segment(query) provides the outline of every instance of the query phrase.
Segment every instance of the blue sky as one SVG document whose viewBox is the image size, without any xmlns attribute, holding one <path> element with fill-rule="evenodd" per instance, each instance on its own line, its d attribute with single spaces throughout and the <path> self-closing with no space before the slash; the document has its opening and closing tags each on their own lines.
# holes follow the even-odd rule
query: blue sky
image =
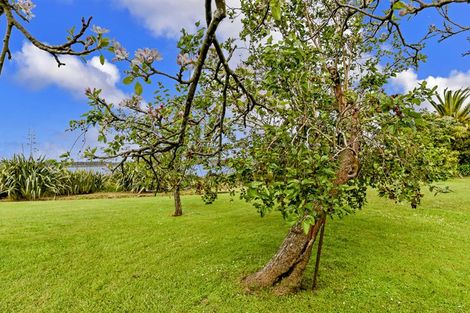
<svg viewBox="0 0 470 313">
<path fill-rule="evenodd" d="M 15 59 L 7 63 L 0 78 L 0 157 L 8 157 L 15 153 L 30 151 L 25 143 L 30 128 L 36 135 L 38 154 L 45 154 L 49 157 L 56 157 L 70 148 L 78 135 L 66 132 L 70 120 L 79 118 L 88 108 L 83 92 L 88 83 L 104 89 L 110 95 L 121 97 L 131 92 L 128 87 L 121 84 L 120 64 L 110 62 L 104 67 L 98 66 L 98 60 L 90 57 L 87 65 L 72 58 L 65 59 L 67 66 L 59 69 L 52 63 L 49 55 L 40 53 L 27 44 L 16 31 L 11 39 L 11 50 Z M 160 64 L 162 70 L 176 70 L 176 42 L 179 29 L 189 27 L 203 16 L 202 0 L 177 0 L 173 1 L 153 0 L 37 0 L 34 12 L 36 16 L 27 27 L 39 39 L 49 43 L 61 43 L 65 38 L 67 29 L 74 25 L 79 26 L 81 17 L 93 16 L 93 23 L 111 30 L 108 35 L 122 43 L 131 53 L 140 47 L 149 47 L 156 48 L 162 53 L 164 60 Z M 443 88 L 447 86 L 451 88 L 470 87 L 470 57 L 461 57 L 462 52 L 470 49 L 470 43 L 465 39 L 469 34 L 450 39 L 442 44 L 431 42 L 426 50 L 429 59 L 417 72 L 410 70 L 399 75 L 391 84 L 391 88 L 401 91 L 410 89 L 421 80 L 425 79 L 432 83 L 438 84 Z M 405 25 L 406 34 L 411 37 L 419 35 L 423 30 L 422 25 L 433 23 L 436 18 L 434 13 L 424 13 L 415 23 Z M 465 22 L 470 14 L 470 5 L 461 5 L 452 12 L 457 19 Z M 225 23 L 222 30 L 226 34 L 233 34 L 238 26 Z M 94 137 L 92 133 L 87 140 L 88 144 L 94 144 Z M 5 23 L 0 20 L 0 33 L 4 33 Z M 73 151 L 78 154 L 79 143 Z M 232 4 L 237 0 L 230 0 Z M 108 60 L 112 57 L 107 55 Z"/>
</svg>

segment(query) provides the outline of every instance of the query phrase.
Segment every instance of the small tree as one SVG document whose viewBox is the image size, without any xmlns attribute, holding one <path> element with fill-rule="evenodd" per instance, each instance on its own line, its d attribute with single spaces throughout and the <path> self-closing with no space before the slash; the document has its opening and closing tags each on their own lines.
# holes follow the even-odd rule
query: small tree
<svg viewBox="0 0 470 313">
<path fill-rule="evenodd" d="M 118 105 L 110 104 L 100 97 L 100 90 L 88 90 L 87 94 L 93 109 L 84 115 L 84 119 L 71 122 L 71 129 L 80 129 L 85 132 L 92 126 L 98 126 L 100 131 L 99 140 L 107 146 L 100 151 L 95 148 L 84 151 L 87 157 L 95 159 L 120 159 L 119 167 L 128 160 L 133 160 L 137 163 L 146 167 L 149 175 L 157 182 L 159 186 L 168 185 L 173 193 L 175 203 L 174 217 L 183 215 L 180 192 L 187 175 L 191 174 L 202 156 L 209 156 L 213 153 L 206 153 L 207 146 L 202 143 L 201 133 L 205 118 L 205 110 L 192 112 L 189 122 L 191 126 L 186 131 L 182 142 L 176 150 L 169 140 L 179 134 L 181 120 L 183 115 L 180 98 L 163 94 L 167 91 L 162 89 L 162 94 L 157 95 L 153 103 L 145 103 L 139 95 L 124 100 Z M 204 100 L 198 99 L 198 103 Z M 165 105 L 160 101 L 166 101 Z M 168 146 L 160 147 L 167 144 Z"/>
<path fill-rule="evenodd" d="M 187 155 L 184 155 L 182 150 L 179 150 L 177 155 L 167 154 L 160 154 L 154 159 L 153 164 L 149 164 L 152 173 L 159 177 L 162 183 L 168 186 L 169 190 L 173 191 L 174 205 L 174 211 L 173 216 L 177 217 L 183 215 L 183 210 L 180 193 L 189 176 L 193 173 L 196 159 L 189 159 Z"/>
</svg>

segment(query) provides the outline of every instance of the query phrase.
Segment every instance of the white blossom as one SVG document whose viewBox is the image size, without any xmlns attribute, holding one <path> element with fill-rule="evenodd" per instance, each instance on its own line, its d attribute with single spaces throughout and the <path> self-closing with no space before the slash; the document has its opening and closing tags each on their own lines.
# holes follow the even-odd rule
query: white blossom
<svg viewBox="0 0 470 313">
<path fill-rule="evenodd" d="M 93 25 L 92 27 L 92 31 L 97 34 L 99 35 L 102 34 L 109 33 L 109 30 L 105 28 L 103 28 L 99 26 Z"/>
<path fill-rule="evenodd" d="M 124 47 L 122 47 L 120 43 L 116 41 L 114 41 L 113 44 L 113 46 L 115 57 L 113 60 L 124 60 L 128 58 L 129 57 L 129 53 L 127 51 Z"/>
<path fill-rule="evenodd" d="M 35 16 L 32 12 L 32 8 L 33 9 L 37 6 L 30 0 L 19 0 L 15 3 L 15 7 L 23 12 L 25 16 L 28 20 L 30 20 Z"/>
<path fill-rule="evenodd" d="M 144 49 L 138 49 L 135 53 L 134 58 L 132 61 L 133 64 L 139 65 L 146 64 L 150 64 L 154 62 L 154 61 L 158 61 L 162 60 L 162 57 L 159 51 L 155 49 L 146 48 Z"/>
</svg>

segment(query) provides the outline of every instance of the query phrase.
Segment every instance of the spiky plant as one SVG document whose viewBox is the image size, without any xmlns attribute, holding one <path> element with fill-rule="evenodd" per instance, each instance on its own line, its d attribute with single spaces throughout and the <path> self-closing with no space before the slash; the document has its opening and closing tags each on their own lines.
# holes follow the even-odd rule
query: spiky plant
<svg viewBox="0 0 470 313">
<path fill-rule="evenodd" d="M 43 157 L 36 159 L 31 157 L 27 158 L 23 155 L 15 155 L 12 159 L 0 161 L 0 193 L 6 193 L 10 199 L 17 200 L 36 200 L 45 196 L 54 196 L 63 194 L 68 192 L 68 187 L 65 180 L 68 176 L 67 170 L 58 163 L 51 160 L 47 160 Z"/>
<path fill-rule="evenodd" d="M 440 117 L 452 117 L 457 121 L 464 124 L 468 125 L 470 122 L 470 88 L 461 89 L 457 90 L 449 90 L 446 88 L 442 96 L 436 93 L 437 102 L 435 99 L 430 99 L 430 103 L 436 110 Z"/>
<path fill-rule="evenodd" d="M 69 180 L 68 183 L 70 191 L 70 194 L 76 195 L 81 194 L 88 194 L 102 191 L 105 189 L 105 185 L 107 177 L 101 173 L 81 170 L 79 171 L 70 172 Z"/>
<path fill-rule="evenodd" d="M 142 164 L 138 162 L 126 162 L 121 169 L 116 170 L 113 174 L 110 179 L 110 184 L 112 184 L 114 190 L 119 191 L 123 191 L 140 193 L 146 191 L 160 191 L 161 189 L 165 189 L 162 182 L 157 180 L 153 174 Z"/>
</svg>

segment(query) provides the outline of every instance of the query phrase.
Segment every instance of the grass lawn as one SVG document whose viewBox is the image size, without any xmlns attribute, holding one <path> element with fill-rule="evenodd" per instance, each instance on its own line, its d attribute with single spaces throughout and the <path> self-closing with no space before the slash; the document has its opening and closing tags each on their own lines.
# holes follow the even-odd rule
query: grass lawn
<svg viewBox="0 0 470 313">
<path fill-rule="evenodd" d="M 364 210 L 340 220 L 329 221 L 327 225 L 318 290 L 313 293 L 308 289 L 292 296 L 276 297 L 268 292 L 245 294 L 239 284 L 240 278 L 262 266 L 276 250 L 288 228 L 276 211 L 261 219 L 251 206 L 237 199 L 231 202 L 225 194 L 213 205 L 204 205 L 198 196 L 184 196 L 185 217 L 171 218 L 172 199 L 165 197 L 49 201 L 33 202 L 0 202 L 0 312 L 470 312 L 470 179 L 458 179 L 448 183 L 455 192 L 436 196 L 427 194 L 420 208 L 413 210 L 406 204 L 401 205 L 370 195 L 368 205 Z M 312 270 L 310 266 L 305 282 L 310 286 Z"/>
</svg>

